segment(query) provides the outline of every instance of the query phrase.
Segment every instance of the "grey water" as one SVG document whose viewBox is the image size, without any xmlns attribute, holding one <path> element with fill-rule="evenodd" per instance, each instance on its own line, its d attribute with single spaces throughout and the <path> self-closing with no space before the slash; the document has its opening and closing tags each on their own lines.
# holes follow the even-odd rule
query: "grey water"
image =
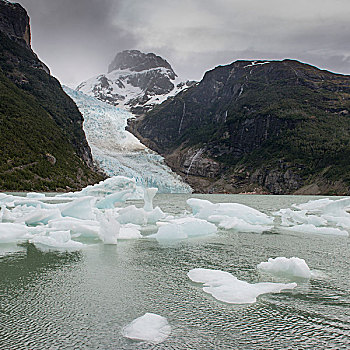
<svg viewBox="0 0 350 350">
<path fill-rule="evenodd" d="M 150 239 L 123 241 L 114 247 L 97 243 L 79 252 L 42 252 L 30 244 L 24 244 L 19 251 L 0 257 L 0 349 L 255 349 L 350 349 L 350 278 L 349 268 L 350 254 L 348 237 L 312 235 L 302 233 L 273 231 L 266 234 L 243 233 L 232 231 L 219 231 L 217 235 L 207 238 L 187 240 L 167 246 Z M 259 273 L 255 267 L 258 263 L 277 256 L 304 258 L 311 269 L 319 272 L 318 277 L 310 280 L 295 280 L 298 285 L 295 289 L 276 294 L 266 294 L 259 297 L 256 303 L 247 305 L 231 305 L 219 302 L 202 290 L 201 286 L 191 282 L 187 276 L 188 270 L 199 267 L 228 271 L 240 279 L 253 283 L 261 281 L 290 282 L 285 279 Z M 156 345 L 124 338 L 120 331 L 125 325 L 147 312 L 152 312 L 166 317 L 172 328 L 172 333 L 164 342 Z M 316 197 L 231 195 L 195 195 L 216 202 L 236 202 L 245 204 L 269 214 L 276 210 L 307 201 Z M 154 202 L 166 212 L 175 215 L 182 214 L 186 209 L 187 195 L 157 195 Z"/>
</svg>

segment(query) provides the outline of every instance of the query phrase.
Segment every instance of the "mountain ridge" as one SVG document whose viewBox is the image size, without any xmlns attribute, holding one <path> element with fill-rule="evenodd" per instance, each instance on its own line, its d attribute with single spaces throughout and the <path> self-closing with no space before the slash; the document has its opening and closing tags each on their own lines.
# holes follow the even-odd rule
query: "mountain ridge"
<svg viewBox="0 0 350 350">
<path fill-rule="evenodd" d="M 118 53 L 108 68 L 108 73 L 99 75 L 81 83 L 77 86 L 76 90 L 118 107 L 124 108 L 136 114 L 142 114 L 150 110 L 156 105 L 162 102 L 168 98 L 193 85 L 192 81 L 183 82 L 176 74 L 169 63 L 163 58 L 152 53 L 144 53 L 138 50 L 126 50 Z"/>
<path fill-rule="evenodd" d="M 349 153 L 350 127 L 350 76 L 331 73 L 297 61 L 288 59 L 281 61 L 237 61 L 225 66 L 219 66 L 207 72 L 199 83 L 156 107 L 144 117 L 129 121 L 129 130 L 139 137 L 143 143 L 163 155 L 171 168 L 183 176 L 197 192 L 226 192 L 233 193 L 248 192 L 271 193 L 331 193 L 344 194 L 349 193 L 350 167 L 339 154 Z"/>
</svg>

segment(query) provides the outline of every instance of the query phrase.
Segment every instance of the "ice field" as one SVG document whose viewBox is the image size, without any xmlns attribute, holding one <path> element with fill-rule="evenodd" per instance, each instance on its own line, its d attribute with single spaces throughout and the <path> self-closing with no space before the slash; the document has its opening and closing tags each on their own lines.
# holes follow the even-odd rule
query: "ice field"
<svg viewBox="0 0 350 350">
<path fill-rule="evenodd" d="M 183 182 L 180 177 L 169 168 L 165 163 L 162 157 L 142 144 L 135 136 L 125 130 L 127 119 L 134 117 L 131 113 L 123 109 L 115 107 L 90 96 L 85 95 L 81 92 L 64 87 L 65 92 L 74 100 L 78 107 L 84 118 L 83 128 L 92 151 L 93 159 L 109 176 L 120 175 L 135 178 L 138 185 L 150 187 L 157 187 L 160 193 L 191 193 L 191 187 Z"/>
<path fill-rule="evenodd" d="M 1 301 L 4 311 L 0 319 L 0 335 L 5 347 L 22 345 L 38 348 L 63 348 L 68 346 L 112 349 L 195 348 L 257 348 L 345 348 L 349 346 L 350 288 L 348 275 L 350 215 L 350 201 L 346 198 L 330 198 L 278 196 L 158 194 L 157 188 L 141 188 L 135 179 L 116 176 L 78 192 L 61 194 L 23 193 L 0 193 L 0 269 L 2 276 L 0 283 Z M 20 327 L 24 319 L 27 329 Z"/>
</svg>

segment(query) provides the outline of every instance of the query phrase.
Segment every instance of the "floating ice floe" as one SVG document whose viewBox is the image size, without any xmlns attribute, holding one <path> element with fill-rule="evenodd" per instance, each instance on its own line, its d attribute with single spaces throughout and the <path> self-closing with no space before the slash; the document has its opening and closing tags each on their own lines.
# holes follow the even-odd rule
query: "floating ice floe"
<svg viewBox="0 0 350 350">
<path fill-rule="evenodd" d="M 32 210 L 28 213 L 21 217 L 16 220 L 18 222 L 23 222 L 27 224 L 28 225 L 48 224 L 49 221 L 55 219 L 62 218 L 61 213 L 59 209 L 58 208 L 52 209 L 41 209 L 37 208 Z"/>
<path fill-rule="evenodd" d="M 179 240 L 193 237 L 206 236 L 217 233 L 217 227 L 213 224 L 205 220 L 200 219 L 191 217 L 187 217 L 183 218 L 175 219 L 169 221 L 168 223 L 162 223 L 159 228 L 157 233 L 147 237 L 151 238 L 155 238 L 159 241 Z"/>
<path fill-rule="evenodd" d="M 280 210 L 273 214 L 281 217 L 281 225 L 285 231 L 286 230 L 297 232 L 312 233 L 316 234 L 333 235 L 347 236 L 350 234 L 345 230 L 350 230 L 350 215 L 348 211 L 350 210 L 350 198 L 344 198 L 337 200 L 332 200 L 328 198 L 323 198 L 296 205 L 297 204 L 292 205 L 293 210 L 289 208 Z"/>
<path fill-rule="evenodd" d="M 140 232 L 140 226 L 132 224 L 125 224 L 120 227 L 120 229 L 118 237 L 119 240 L 124 240 L 137 239 L 142 238 L 142 236 Z"/>
<path fill-rule="evenodd" d="M 25 225 L 21 224 L 13 223 L 0 223 L 0 243 L 12 243 L 17 241 L 26 237 L 28 233 L 28 229 Z"/>
<path fill-rule="evenodd" d="M 167 319 L 159 315 L 152 313 L 146 313 L 146 314 L 136 319 L 122 329 L 122 334 L 123 336 L 134 340 L 150 342 L 151 343 L 158 343 L 162 342 L 170 335 L 171 331 L 171 327 L 168 322 Z"/>
<path fill-rule="evenodd" d="M 104 244 L 117 244 L 117 240 L 119 233 L 120 229 L 120 225 L 119 223 L 115 218 L 112 212 L 106 212 L 103 216 L 101 215 L 99 219 L 100 221 L 100 230 L 99 235 Z"/>
<path fill-rule="evenodd" d="M 78 198 L 71 202 L 66 204 L 60 205 L 59 207 L 61 211 L 62 216 L 66 216 L 80 219 L 89 220 L 93 220 L 95 219 L 95 215 L 93 211 L 94 206 L 96 202 L 96 198 L 92 196 L 85 196 L 87 197 Z"/>
<path fill-rule="evenodd" d="M 158 190 L 158 188 L 145 188 L 144 191 L 144 208 L 143 208 L 146 212 L 150 212 L 153 211 L 153 199 L 156 194 Z"/>
<path fill-rule="evenodd" d="M 76 250 L 80 249 L 85 245 L 79 242 L 71 240 L 71 236 L 69 231 L 54 231 L 46 235 L 35 235 L 32 239 L 28 240 L 40 249 L 44 250 Z"/>
<path fill-rule="evenodd" d="M 244 232 L 255 232 L 260 233 L 271 229 L 274 219 L 257 210 L 242 204 L 236 203 L 220 203 L 214 204 L 207 200 L 203 200 L 194 198 L 187 199 L 187 204 L 191 207 L 193 213 L 196 218 L 204 219 L 217 224 L 220 228 L 229 229 L 233 229 Z"/>
<path fill-rule="evenodd" d="M 86 187 L 80 191 L 75 192 L 71 192 L 59 195 L 61 197 L 68 197 L 72 196 L 77 197 L 93 196 L 97 198 L 103 198 L 111 194 L 127 190 L 131 192 L 136 191 L 136 184 L 135 179 L 122 176 L 113 176 L 94 185 L 90 185 Z"/>
<path fill-rule="evenodd" d="M 262 271 L 277 275 L 289 277 L 311 278 L 312 274 L 307 264 L 304 259 L 302 259 L 295 257 L 290 258 L 282 257 L 278 257 L 276 258 L 269 258 L 267 262 L 262 262 L 257 265 L 257 268 Z"/>
<path fill-rule="evenodd" d="M 132 223 L 133 224 L 140 225 L 153 224 L 164 217 L 165 215 L 159 207 L 157 207 L 151 211 L 147 211 L 143 208 L 137 208 L 134 204 L 126 207 L 119 210 L 118 213 L 119 214 L 117 220 L 122 224 Z"/>
<path fill-rule="evenodd" d="M 130 198 L 131 194 L 131 190 L 123 190 L 125 191 L 118 192 L 108 195 L 103 199 L 99 200 L 96 204 L 96 207 L 100 209 L 110 209 L 114 208 L 116 203 L 121 203 L 126 201 L 126 199 Z"/>
<path fill-rule="evenodd" d="M 90 237 L 98 237 L 100 229 L 100 222 L 93 220 L 86 220 L 68 217 L 62 217 L 64 218 L 53 219 L 48 222 L 48 227 L 59 231 L 70 230 L 71 233 L 75 234 L 75 236 Z"/>
<path fill-rule="evenodd" d="M 188 277 L 194 282 L 204 284 L 203 291 L 211 295 L 216 299 L 223 302 L 233 304 L 241 304 L 254 303 L 259 295 L 269 293 L 278 293 L 285 289 L 292 289 L 296 287 L 297 283 L 286 283 L 288 284 L 281 283 L 263 282 L 252 284 L 238 279 L 230 273 L 223 271 L 199 268 L 188 271 Z"/>
</svg>

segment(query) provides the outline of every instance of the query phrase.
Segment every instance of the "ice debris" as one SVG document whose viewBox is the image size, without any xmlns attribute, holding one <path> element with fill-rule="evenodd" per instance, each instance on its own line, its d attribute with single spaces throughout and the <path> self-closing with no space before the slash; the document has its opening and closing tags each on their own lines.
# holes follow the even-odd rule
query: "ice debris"
<svg viewBox="0 0 350 350">
<path fill-rule="evenodd" d="M 263 282 L 252 284 L 238 279 L 230 273 L 223 271 L 199 268 L 188 271 L 188 277 L 194 282 L 204 284 L 203 291 L 211 295 L 216 299 L 223 302 L 233 304 L 241 304 L 254 303 L 259 295 L 269 293 L 278 293 L 285 289 L 292 289 L 296 287 L 297 283 L 286 283 L 288 284 L 281 283 Z"/>
<path fill-rule="evenodd" d="M 306 203 L 292 205 L 292 208 L 282 209 L 275 213 L 276 216 L 280 216 L 281 220 L 281 226 L 286 230 L 290 231 L 307 233 L 329 235 L 348 236 L 350 228 L 350 216 L 349 212 L 350 208 L 350 198 L 344 198 L 336 200 L 332 200 L 328 198 L 322 198 L 324 199 L 312 200 Z"/>
<path fill-rule="evenodd" d="M 184 217 L 186 218 L 173 219 L 166 223 L 162 224 L 159 228 L 157 233 L 148 237 L 151 238 L 155 238 L 159 241 L 181 240 L 193 237 L 205 236 L 215 234 L 217 231 L 217 227 L 213 224 L 205 220 L 200 219 L 191 217 Z"/>
<path fill-rule="evenodd" d="M 45 236 L 45 234 L 41 235 L 36 235 L 32 238 L 29 241 L 40 248 L 44 250 L 62 250 L 60 249 L 67 250 L 76 250 L 80 249 L 85 245 L 79 242 L 71 240 L 71 236 L 69 231 L 54 231 Z"/>
<path fill-rule="evenodd" d="M 171 331 L 171 327 L 168 322 L 167 319 L 159 315 L 152 313 L 147 313 L 142 316 L 134 320 L 129 324 L 122 329 L 122 336 L 135 340 L 144 341 L 156 344 L 162 342 L 170 335 Z"/>
<path fill-rule="evenodd" d="M 100 232 L 99 234 L 101 239 L 104 243 L 105 244 L 117 244 L 117 240 L 120 230 L 120 225 L 118 221 L 114 217 L 112 212 L 107 212 L 102 216 L 101 214 L 100 219 Z"/>
<path fill-rule="evenodd" d="M 289 277 L 311 278 L 312 274 L 309 267 L 304 259 L 299 258 L 295 257 L 290 258 L 282 257 L 277 257 L 275 258 L 269 258 L 267 262 L 262 262 L 257 265 L 257 268 L 262 271 L 277 275 Z"/>
<path fill-rule="evenodd" d="M 221 228 L 228 229 L 233 229 L 244 232 L 253 232 L 260 233 L 271 229 L 274 219 L 263 213 L 257 210 L 242 204 L 236 203 L 218 203 L 214 204 L 209 201 L 195 198 L 191 198 L 187 200 L 187 204 L 191 207 L 193 213 L 196 218 L 204 219 L 216 224 Z"/>
</svg>

